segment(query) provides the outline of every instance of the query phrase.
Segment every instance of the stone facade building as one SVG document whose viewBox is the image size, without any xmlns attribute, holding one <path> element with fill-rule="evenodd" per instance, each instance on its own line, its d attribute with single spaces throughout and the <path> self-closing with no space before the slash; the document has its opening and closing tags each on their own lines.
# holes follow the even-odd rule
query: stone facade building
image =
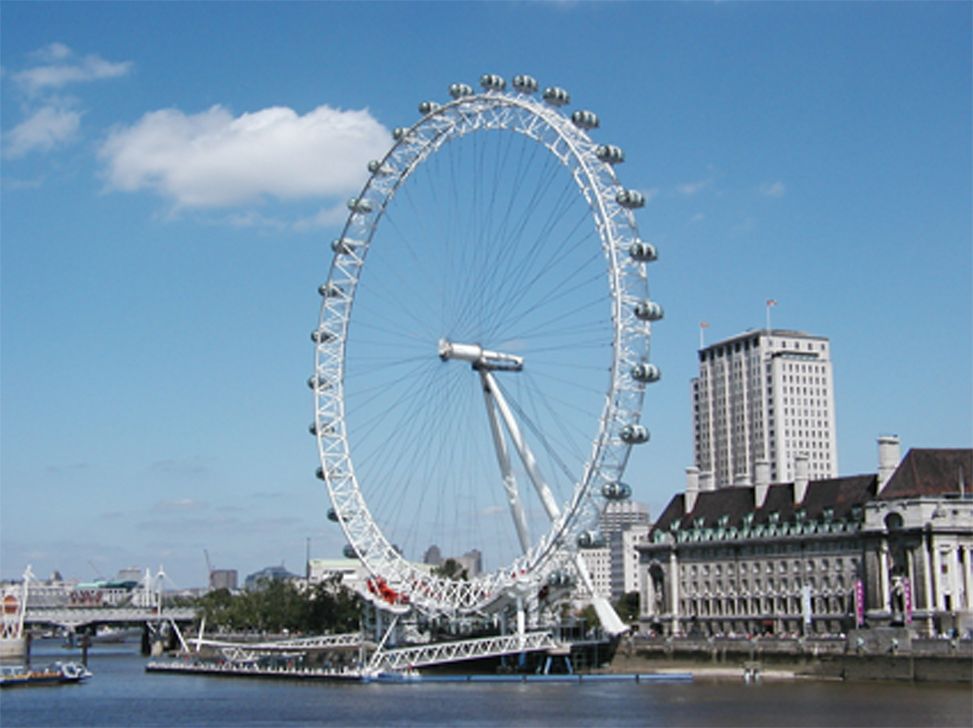
<svg viewBox="0 0 973 728">
<path fill-rule="evenodd" d="M 845 633 L 860 623 L 872 625 L 905 624 L 925 635 L 969 630 L 973 608 L 973 502 L 967 485 L 973 482 L 973 449 L 912 449 L 899 464 L 897 438 L 881 438 L 879 474 L 810 480 L 806 461 L 798 455 L 793 482 L 771 483 L 767 465 L 758 468 L 754 485 L 716 489 L 711 482 L 702 490 L 697 468 L 687 468 L 687 489 L 673 498 L 650 531 L 648 544 L 640 547 L 640 620 L 646 627 L 665 634 Z"/>
</svg>

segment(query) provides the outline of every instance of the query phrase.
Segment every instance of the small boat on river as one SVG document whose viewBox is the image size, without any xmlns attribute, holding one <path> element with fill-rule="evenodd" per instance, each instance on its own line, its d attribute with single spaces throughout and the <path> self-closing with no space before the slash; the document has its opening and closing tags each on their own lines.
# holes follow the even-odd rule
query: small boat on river
<svg viewBox="0 0 973 728">
<path fill-rule="evenodd" d="M 73 662 L 56 662 L 44 668 L 38 669 L 31 669 L 20 666 L 0 666 L 0 687 L 53 685 L 79 683 L 90 677 L 92 673 L 83 665 Z"/>
</svg>

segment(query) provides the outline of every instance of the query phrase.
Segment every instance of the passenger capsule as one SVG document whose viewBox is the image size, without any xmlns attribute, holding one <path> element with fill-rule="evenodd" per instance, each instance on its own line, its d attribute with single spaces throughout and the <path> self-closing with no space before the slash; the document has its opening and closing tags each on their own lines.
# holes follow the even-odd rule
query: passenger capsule
<svg viewBox="0 0 973 728">
<path fill-rule="evenodd" d="M 529 75 L 518 75 L 514 77 L 512 84 L 518 92 L 526 94 L 534 94 L 538 89 L 538 81 Z"/>
<path fill-rule="evenodd" d="M 623 442 L 627 444 L 639 444 L 647 442 L 650 438 L 647 428 L 640 424 L 630 424 L 624 426 L 620 432 L 620 436 Z"/>
<path fill-rule="evenodd" d="M 615 199 L 618 204 L 628 209 L 637 209 L 643 207 L 645 203 L 645 197 L 639 191 L 630 189 L 623 189 L 617 193 Z"/>
<path fill-rule="evenodd" d="M 569 587 L 574 584 L 574 580 L 571 574 L 564 571 L 557 570 L 548 575 L 547 580 L 548 585 L 555 587 Z"/>
<path fill-rule="evenodd" d="M 560 107 L 570 103 L 570 96 L 568 92 L 562 88 L 558 87 L 547 87 L 543 94 L 543 99 L 551 105 Z"/>
<path fill-rule="evenodd" d="M 367 166 L 369 173 L 387 176 L 393 174 L 394 171 L 390 165 L 383 164 L 380 160 L 370 160 Z"/>
<path fill-rule="evenodd" d="M 327 283 L 320 286 L 319 285 L 318 292 L 323 298 L 335 298 L 343 295 L 343 291 L 337 284 L 331 283 Z"/>
<path fill-rule="evenodd" d="M 340 519 L 336 511 L 333 507 L 328 509 L 327 513 L 327 517 L 329 521 L 338 523 Z"/>
<path fill-rule="evenodd" d="M 577 541 L 578 547 L 584 549 L 589 549 L 602 548 L 606 543 L 603 535 L 597 531 L 585 531 L 578 535 Z"/>
<path fill-rule="evenodd" d="M 620 147 L 612 145 L 601 145 L 596 148 L 595 154 L 600 161 L 611 164 L 618 164 L 624 162 L 624 152 Z"/>
<path fill-rule="evenodd" d="M 368 200 L 361 198 L 352 198 L 348 200 L 347 205 L 348 209 L 357 213 L 368 213 L 372 211 L 372 205 Z"/>
<path fill-rule="evenodd" d="M 652 383 L 658 381 L 661 377 L 661 372 L 655 365 L 643 362 L 633 367 L 631 371 L 631 375 L 634 380 L 643 383 Z"/>
<path fill-rule="evenodd" d="M 628 499 L 631 495 L 631 487 L 627 484 L 619 481 L 604 483 L 601 490 L 602 494 L 606 499 L 615 501 Z"/>
<path fill-rule="evenodd" d="M 333 334 L 323 329 L 316 329 L 311 332 L 311 340 L 317 344 L 321 344 L 331 340 L 334 338 Z"/>
<path fill-rule="evenodd" d="M 631 258 L 639 262 L 651 262 L 657 260 L 657 251 L 654 245 L 648 242 L 639 239 L 634 241 L 629 248 L 629 253 Z"/>
<path fill-rule="evenodd" d="M 358 555 L 354 547 L 349 544 L 344 546 L 343 550 L 343 554 L 345 558 L 352 559 L 357 559 Z"/>
<path fill-rule="evenodd" d="M 657 321 L 662 319 L 664 315 L 663 307 L 656 302 L 648 300 L 642 300 L 634 308 L 634 313 L 637 318 L 643 321 Z"/>
<path fill-rule="evenodd" d="M 474 91 L 469 85 L 461 83 L 455 83 L 450 85 L 449 90 L 450 96 L 455 99 L 473 95 Z"/>
<path fill-rule="evenodd" d="M 440 108 L 440 104 L 434 101 L 427 100 L 420 103 L 418 107 L 419 113 L 423 115 L 427 115 L 434 112 Z"/>
<path fill-rule="evenodd" d="M 315 476 L 320 480 L 325 480 L 325 475 L 323 467 L 318 467 L 315 472 Z"/>
<path fill-rule="evenodd" d="M 330 388 L 330 383 L 321 375 L 312 375 L 307 381 L 308 387 L 313 390 Z"/>
<path fill-rule="evenodd" d="M 505 81 L 501 76 L 494 74 L 484 74 L 480 79 L 480 84 L 483 89 L 487 91 L 503 91 L 505 87 Z"/>
<path fill-rule="evenodd" d="M 599 124 L 599 120 L 596 114 L 593 112 L 585 110 L 578 110 L 573 113 L 571 117 L 572 123 L 577 127 L 586 130 L 598 128 Z"/>
<path fill-rule="evenodd" d="M 395 127 L 393 131 L 392 135 L 395 140 L 398 141 L 405 137 L 409 133 L 409 128 L 405 127 Z"/>
<path fill-rule="evenodd" d="M 352 253 L 354 249 L 360 246 L 362 242 L 349 238 L 337 238 L 332 241 L 331 247 L 334 252 L 340 254 L 348 254 Z"/>
</svg>

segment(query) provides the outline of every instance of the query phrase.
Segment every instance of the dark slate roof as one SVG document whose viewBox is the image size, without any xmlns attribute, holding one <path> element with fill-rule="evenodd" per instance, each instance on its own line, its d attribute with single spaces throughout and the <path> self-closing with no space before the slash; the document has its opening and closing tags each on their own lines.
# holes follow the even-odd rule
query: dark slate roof
<svg viewBox="0 0 973 728">
<path fill-rule="evenodd" d="M 910 449 L 891 477 L 879 496 L 879 500 L 927 496 L 959 495 L 961 480 L 967 496 L 973 492 L 973 449 Z"/>
<path fill-rule="evenodd" d="M 734 486 L 699 493 L 691 513 L 684 512 L 685 496 L 683 492 L 674 496 L 655 523 L 654 529 L 669 530 L 672 522 L 678 522 L 681 528 L 693 527 L 697 519 L 702 518 L 704 528 L 717 527 L 720 517 L 727 515 L 729 526 L 740 527 L 746 514 L 754 512 L 754 524 L 767 523 L 771 513 L 778 513 L 781 522 L 793 521 L 797 509 L 802 509 L 809 520 L 819 519 L 825 509 L 832 509 L 834 519 L 846 518 L 856 506 L 862 506 L 876 498 L 877 476 L 873 474 L 810 481 L 803 502 L 794 504 L 794 483 L 771 484 L 762 508 L 755 510 L 754 486 Z M 967 496 L 973 493 L 973 449 L 911 449 L 901 462 L 878 499 L 959 494 L 960 472 Z"/>
<path fill-rule="evenodd" d="M 803 502 L 795 505 L 793 483 L 778 483 L 770 486 L 763 506 L 755 511 L 754 487 L 730 487 L 699 493 L 691 514 L 684 513 L 684 494 L 679 494 L 672 499 L 655 524 L 657 528 L 667 530 L 674 521 L 679 521 L 681 528 L 693 527 L 697 519 L 702 518 L 704 527 L 717 527 L 721 516 L 728 515 L 728 525 L 739 527 L 748 513 L 754 512 L 754 524 L 769 522 L 771 513 L 778 513 L 781 521 L 793 521 L 796 510 L 803 509 L 809 519 L 817 519 L 826 508 L 831 508 L 835 518 L 843 518 L 856 506 L 861 506 L 874 496 L 876 485 L 876 475 L 863 475 L 810 482 Z"/>
</svg>

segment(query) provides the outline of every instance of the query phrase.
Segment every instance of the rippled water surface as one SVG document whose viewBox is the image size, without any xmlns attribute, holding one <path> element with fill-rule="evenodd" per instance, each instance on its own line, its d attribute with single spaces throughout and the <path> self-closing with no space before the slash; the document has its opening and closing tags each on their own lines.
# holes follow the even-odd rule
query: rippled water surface
<svg viewBox="0 0 973 728">
<path fill-rule="evenodd" d="M 745 683 L 697 680 L 691 683 L 487 684 L 336 684 L 144 673 L 144 661 L 130 645 L 92 650 L 88 664 L 95 676 L 83 685 L 4 689 L 0 698 L 0 725 L 7 726 L 202 726 L 409 725 L 714 726 L 969 726 L 973 720 L 973 698 L 967 685 L 817 682 L 811 681 Z M 45 644 L 35 651 L 35 665 L 54 659 L 71 659 L 72 655 Z"/>
</svg>

